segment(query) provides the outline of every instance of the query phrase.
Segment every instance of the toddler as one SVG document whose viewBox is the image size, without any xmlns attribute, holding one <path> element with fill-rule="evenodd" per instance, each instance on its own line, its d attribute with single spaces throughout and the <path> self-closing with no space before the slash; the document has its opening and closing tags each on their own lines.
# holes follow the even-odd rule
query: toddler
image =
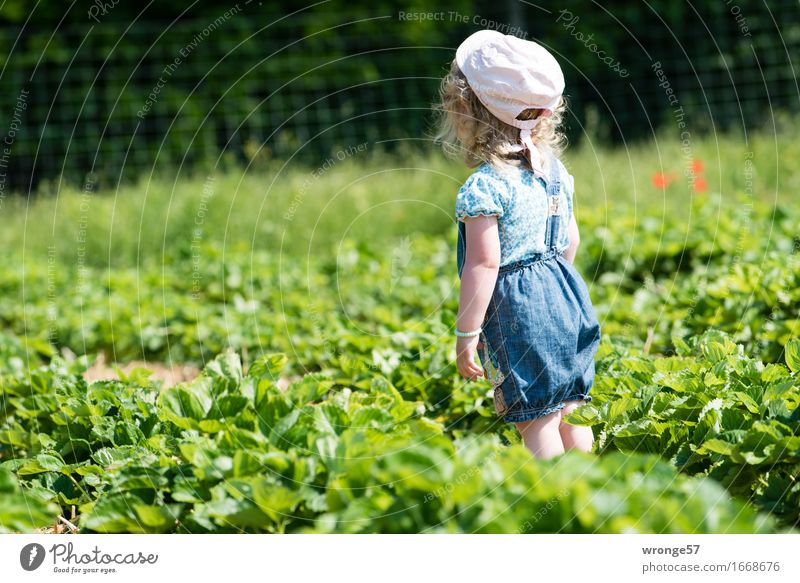
<svg viewBox="0 0 800 583">
<path fill-rule="evenodd" d="M 458 191 L 456 202 L 458 233 L 457 265 L 461 284 L 459 309 L 456 324 L 458 371 L 469 380 L 485 375 L 492 384 L 495 410 L 505 421 L 515 423 L 527 448 L 538 458 L 551 458 L 570 448 L 591 451 L 592 429 L 563 423 L 561 417 L 589 400 L 595 371 L 594 361 L 601 330 L 584 281 L 572 264 L 580 240 L 573 212 L 574 181 L 558 158 L 564 137 L 558 130 L 565 109 L 563 73 L 554 57 L 539 44 L 485 29 L 468 37 L 458 48 L 450 70 L 441 84 L 441 127 L 437 137 L 448 153 L 461 153 L 469 166 L 477 168 Z M 483 367 L 475 362 L 476 351 Z"/>
</svg>

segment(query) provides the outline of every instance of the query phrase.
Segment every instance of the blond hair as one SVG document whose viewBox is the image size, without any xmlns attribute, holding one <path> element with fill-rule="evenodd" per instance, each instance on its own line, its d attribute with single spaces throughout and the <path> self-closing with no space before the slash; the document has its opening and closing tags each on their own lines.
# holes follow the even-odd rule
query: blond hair
<svg viewBox="0 0 800 583">
<path fill-rule="evenodd" d="M 526 158 L 519 155 L 519 129 L 499 120 L 483 105 L 469 85 L 465 76 L 454 60 L 449 71 L 442 80 L 439 91 L 440 101 L 433 106 L 438 118 L 437 131 L 434 138 L 448 155 L 462 158 L 469 168 L 485 162 L 498 167 L 506 165 L 519 166 L 523 164 L 530 166 Z M 562 97 L 552 114 L 541 119 L 531 133 L 532 140 L 544 155 L 548 150 L 558 157 L 567 143 L 560 126 L 567 107 L 566 100 Z M 534 119 L 542 110 L 528 109 L 519 114 L 518 119 Z"/>
</svg>

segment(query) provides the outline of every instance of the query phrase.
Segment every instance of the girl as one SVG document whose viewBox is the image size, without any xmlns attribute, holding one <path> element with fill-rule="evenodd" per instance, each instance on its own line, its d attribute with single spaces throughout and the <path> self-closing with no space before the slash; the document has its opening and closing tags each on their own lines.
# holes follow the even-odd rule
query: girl
<svg viewBox="0 0 800 583">
<path fill-rule="evenodd" d="M 561 417 L 588 400 L 595 372 L 594 357 L 600 340 L 600 328 L 585 283 L 572 264 L 580 238 L 573 212 L 573 180 L 557 157 L 564 139 L 558 130 L 565 107 L 563 73 L 553 56 L 539 44 L 489 30 L 474 33 L 459 46 L 450 70 L 441 83 L 441 127 L 437 137 L 447 153 L 461 151 L 468 166 L 477 168 L 458 191 L 455 208 L 458 225 L 458 271 L 461 281 L 460 304 L 456 323 L 458 371 L 469 380 L 485 375 L 492 383 L 496 413 L 517 426 L 525 444 L 537 458 L 550 458 L 574 447 L 590 452 L 593 438 L 591 428 L 568 425 Z M 476 350 L 484 369 L 475 363 Z"/>
</svg>

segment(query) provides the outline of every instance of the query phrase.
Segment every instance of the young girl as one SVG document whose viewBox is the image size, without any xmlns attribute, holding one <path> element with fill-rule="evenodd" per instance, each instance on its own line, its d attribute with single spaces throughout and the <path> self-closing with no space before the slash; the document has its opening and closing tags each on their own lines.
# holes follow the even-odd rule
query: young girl
<svg viewBox="0 0 800 583">
<path fill-rule="evenodd" d="M 438 137 L 448 154 L 461 151 L 468 166 L 477 168 L 456 194 L 456 216 L 459 227 L 457 261 L 461 282 L 460 305 L 456 323 L 458 371 L 469 380 L 485 375 L 492 382 L 496 413 L 517 426 L 526 446 L 539 458 L 550 458 L 572 448 L 590 451 L 593 438 L 591 428 L 569 425 L 561 417 L 592 398 L 589 394 L 595 372 L 594 359 L 601 332 L 585 283 L 572 264 L 580 238 L 573 212 L 573 179 L 557 158 L 564 137 L 557 131 L 565 108 L 563 73 L 553 56 L 539 44 L 485 29 L 468 37 L 458 48 L 455 59 L 441 86 L 441 127 Z M 483 369 L 474 362 L 477 350 Z"/>
</svg>

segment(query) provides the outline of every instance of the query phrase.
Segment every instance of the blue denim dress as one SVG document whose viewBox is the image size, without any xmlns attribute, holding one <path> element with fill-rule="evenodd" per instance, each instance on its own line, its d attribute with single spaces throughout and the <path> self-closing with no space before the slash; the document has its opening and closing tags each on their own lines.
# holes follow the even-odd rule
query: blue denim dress
<svg viewBox="0 0 800 583">
<path fill-rule="evenodd" d="M 568 228 L 558 207 L 564 203 L 557 161 L 551 158 L 547 187 L 548 213 L 545 230 L 546 251 L 500 266 L 496 285 L 483 322 L 480 340 L 479 358 L 492 385 L 496 413 L 508 422 L 525 422 L 565 408 L 565 401 L 579 400 L 591 401 L 590 391 L 595 373 L 594 359 L 600 340 L 600 328 L 585 282 L 571 263 L 564 259 L 557 246 L 562 229 Z M 459 278 L 463 270 L 466 248 L 466 232 L 464 223 L 459 221 L 457 260 Z"/>
</svg>

